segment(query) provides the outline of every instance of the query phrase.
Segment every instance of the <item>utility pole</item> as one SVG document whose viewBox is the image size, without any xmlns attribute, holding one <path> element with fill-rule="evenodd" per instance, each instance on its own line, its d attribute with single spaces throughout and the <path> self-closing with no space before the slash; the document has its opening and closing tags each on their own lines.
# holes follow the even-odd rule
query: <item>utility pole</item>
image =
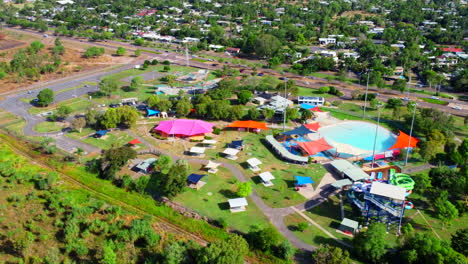
<svg viewBox="0 0 468 264">
<path fill-rule="evenodd" d="M 185 56 L 186 54 L 186 66 L 189 67 L 189 58 L 188 47 L 188 43 L 186 43 Z"/>
<path fill-rule="evenodd" d="M 376 128 L 374 140 L 373 152 L 372 157 L 372 161 L 371 168 L 374 168 L 375 158 L 376 141 L 378 136 L 378 131 L 380 119 L 381 107 L 382 105 L 379 104 L 377 107 L 378 107 L 378 116 Z"/>
<path fill-rule="evenodd" d="M 367 118 L 366 117 L 366 113 L 367 101 L 368 94 L 369 82 L 370 74 L 370 70 L 368 70 L 367 73 L 367 79 L 365 95 L 365 100 L 363 112 L 363 119 Z"/>
<path fill-rule="evenodd" d="M 413 129 L 414 124 L 415 116 L 417 105 L 418 104 L 414 103 L 414 106 L 412 119 L 410 131 L 408 142 L 407 150 L 406 152 L 405 163 L 404 165 L 406 166 L 408 162 L 409 152 L 409 151 L 411 140 Z"/>
<path fill-rule="evenodd" d="M 284 101 L 285 105 L 284 104 L 283 117 L 283 132 L 285 132 L 286 126 L 285 127 L 286 121 L 286 113 L 287 108 L 286 101 Z M 285 78 L 284 79 L 284 92 L 285 100 L 287 100 L 287 80 L 289 79 Z"/>
</svg>

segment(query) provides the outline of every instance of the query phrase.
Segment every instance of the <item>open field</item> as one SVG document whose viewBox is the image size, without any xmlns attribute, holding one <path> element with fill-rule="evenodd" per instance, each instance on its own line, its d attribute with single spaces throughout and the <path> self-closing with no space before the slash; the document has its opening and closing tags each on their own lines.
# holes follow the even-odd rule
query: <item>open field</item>
<svg viewBox="0 0 468 264">
<path fill-rule="evenodd" d="M 57 132 L 58 132 L 62 130 L 62 129 L 66 127 L 66 124 L 62 122 L 43 122 L 38 124 L 33 128 L 36 132 L 42 133 Z"/>
<path fill-rule="evenodd" d="M 236 194 L 237 189 L 236 185 L 237 181 L 230 173 L 227 169 L 221 167 L 218 173 L 214 174 L 208 174 L 204 171 L 199 170 L 202 166 L 198 164 L 192 164 L 193 173 L 208 175 L 201 180 L 207 182 L 200 190 L 188 189 L 175 198 L 175 201 L 180 203 L 187 207 L 192 209 L 197 212 L 214 220 L 224 219 L 228 224 L 228 226 L 244 232 L 248 232 L 252 225 L 268 226 L 268 220 L 250 199 L 248 199 L 249 203 L 245 212 L 235 213 L 230 213 L 228 199 L 239 197 Z"/>
<path fill-rule="evenodd" d="M 118 146 L 116 147 L 122 146 L 126 144 L 134 138 L 122 131 L 115 130 L 108 133 L 104 136 L 100 138 L 89 137 L 85 138 L 82 140 L 83 142 L 97 147 L 101 149 L 108 149 L 114 146 Z"/>
<path fill-rule="evenodd" d="M 86 100 L 82 98 L 74 98 L 63 101 L 62 101 L 56 104 L 50 105 L 47 107 L 31 107 L 28 111 L 29 113 L 34 115 L 47 112 L 52 111 L 63 105 L 65 105 L 69 106 L 72 110 L 72 114 L 83 113 L 84 113 L 86 109 L 92 105 L 93 103 L 88 100 Z"/>
</svg>

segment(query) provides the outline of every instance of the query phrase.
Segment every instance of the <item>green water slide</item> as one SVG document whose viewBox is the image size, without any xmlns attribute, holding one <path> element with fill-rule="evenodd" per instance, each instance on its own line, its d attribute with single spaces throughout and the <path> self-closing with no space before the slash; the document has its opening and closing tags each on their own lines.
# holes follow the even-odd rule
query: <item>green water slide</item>
<svg viewBox="0 0 468 264">
<path fill-rule="evenodd" d="M 413 179 L 408 175 L 401 173 L 395 173 L 391 179 L 391 183 L 396 186 L 402 187 L 409 191 L 414 189 L 414 185 L 415 183 Z"/>
</svg>

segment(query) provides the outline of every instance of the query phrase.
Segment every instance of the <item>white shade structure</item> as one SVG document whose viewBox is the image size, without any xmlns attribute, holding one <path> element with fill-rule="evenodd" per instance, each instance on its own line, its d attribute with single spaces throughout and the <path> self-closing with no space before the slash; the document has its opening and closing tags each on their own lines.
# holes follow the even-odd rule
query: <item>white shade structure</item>
<svg viewBox="0 0 468 264">
<path fill-rule="evenodd" d="M 246 161 L 252 171 L 258 171 L 261 169 L 258 166 L 262 164 L 262 162 L 256 158 L 251 158 Z"/>
<path fill-rule="evenodd" d="M 273 183 L 270 181 L 276 178 L 268 171 L 269 172 L 264 172 L 259 174 L 260 179 L 261 178 L 263 185 L 267 187 L 272 186 L 273 186 Z"/>
<path fill-rule="evenodd" d="M 204 140 L 200 143 L 207 145 L 212 145 L 217 143 L 217 141 L 215 140 L 208 140 L 206 139 Z"/>
<path fill-rule="evenodd" d="M 245 208 L 248 204 L 246 198 L 237 198 L 233 199 L 229 199 L 228 201 L 230 208 L 231 212 L 241 212 L 246 210 Z"/>
<path fill-rule="evenodd" d="M 237 160 L 238 157 L 236 156 L 240 151 L 240 150 L 232 148 L 226 148 L 223 152 L 223 154 L 225 154 L 227 159 L 236 160 Z"/>
<path fill-rule="evenodd" d="M 205 151 L 205 148 L 203 147 L 193 147 L 188 151 L 192 154 L 199 156 L 203 155 Z"/>
<path fill-rule="evenodd" d="M 205 170 L 206 168 L 209 173 L 214 173 L 218 172 L 218 169 L 217 169 L 221 164 L 222 163 L 217 163 L 212 161 L 208 161 L 208 164 L 205 165 Z"/>
</svg>

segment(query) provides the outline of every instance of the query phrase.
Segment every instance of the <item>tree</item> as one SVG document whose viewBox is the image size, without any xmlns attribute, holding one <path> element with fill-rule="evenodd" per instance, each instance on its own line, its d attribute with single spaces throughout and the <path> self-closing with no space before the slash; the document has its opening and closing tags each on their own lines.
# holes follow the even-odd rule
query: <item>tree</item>
<svg viewBox="0 0 468 264">
<path fill-rule="evenodd" d="M 172 68 L 168 65 L 164 65 L 163 68 L 163 72 L 169 72 L 171 69 Z"/>
<path fill-rule="evenodd" d="M 294 255 L 296 251 L 296 250 L 291 244 L 288 240 L 284 240 L 277 246 L 276 250 L 275 255 L 283 259 L 287 260 L 291 259 Z"/>
<path fill-rule="evenodd" d="M 282 239 L 280 235 L 277 230 L 273 227 L 266 227 L 262 229 L 255 228 L 251 231 L 250 231 L 248 235 L 248 239 L 249 245 L 253 248 L 258 249 L 265 252 L 270 252 L 272 251 L 274 247 L 278 245 Z"/>
<path fill-rule="evenodd" d="M 158 110 L 163 111 L 161 112 L 165 112 L 169 110 L 173 105 L 173 104 L 170 100 L 166 99 L 161 99 L 158 105 Z"/>
<path fill-rule="evenodd" d="M 242 90 L 237 94 L 238 102 L 241 104 L 245 104 L 250 101 L 253 96 L 252 92 L 248 90 Z"/>
<path fill-rule="evenodd" d="M 301 119 L 304 123 L 308 120 L 312 118 L 314 116 L 312 112 L 312 111 L 305 109 L 304 108 L 301 112 Z"/>
<path fill-rule="evenodd" d="M 125 127 L 129 128 L 133 127 L 136 123 L 137 119 L 139 118 L 139 114 L 137 110 L 135 108 L 125 105 L 117 108 L 116 110 L 118 118 L 119 118 L 118 123 L 119 124 Z"/>
<path fill-rule="evenodd" d="M 103 249 L 102 258 L 100 262 L 102 264 L 116 264 L 117 262 L 117 255 L 114 250 L 115 250 L 115 246 L 113 242 L 112 241 L 108 241 L 103 247 Z"/>
<path fill-rule="evenodd" d="M 40 91 L 37 96 L 37 105 L 42 106 L 47 106 L 53 102 L 54 100 L 54 92 L 50 89 L 46 88 L 46 89 Z"/>
<path fill-rule="evenodd" d="M 161 99 L 160 100 L 159 96 L 155 95 L 150 95 L 146 100 L 146 104 L 147 104 L 149 108 L 156 109 Z"/>
<path fill-rule="evenodd" d="M 280 49 L 281 45 L 280 41 L 274 36 L 269 34 L 265 34 L 258 36 L 255 41 L 255 44 L 254 49 L 257 56 L 265 58 L 270 58 L 276 54 L 279 49 Z"/>
<path fill-rule="evenodd" d="M 86 126 L 86 119 L 82 117 L 78 117 L 78 118 L 73 119 L 71 123 L 71 128 L 81 133 L 82 129 Z"/>
<path fill-rule="evenodd" d="M 294 120 L 298 118 L 299 118 L 299 112 L 297 108 L 287 107 L 286 110 L 286 119 L 289 120 Z"/>
<path fill-rule="evenodd" d="M 230 112 L 229 118 L 232 120 L 237 120 L 241 119 L 244 115 L 244 111 L 243 107 L 239 105 L 236 105 L 231 107 Z"/>
<path fill-rule="evenodd" d="M 112 128 L 116 128 L 117 126 L 120 122 L 120 117 L 116 109 L 114 108 L 109 108 L 104 114 L 102 117 L 102 118 L 99 123 L 107 129 Z"/>
<path fill-rule="evenodd" d="M 266 120 L 271 120 L 273 117 L 275 113 L 273 109 L 269 108 L 265 108 L 263 109 L 262 110 L 262 114 Z"/>
<path fill-rule="evenodd" d="M 367 231 L 358 233 L 354 238 L 353 242 L 355 251 L 362 259 L 370 261 L 374 263 L 379 262 L 386 253 L 386 246 L 387 242 L 386 239 L 386 228 L 384 224 L 380 223 L 372 223 L 369 227 Z"/>
<path fill-rule="evenodd" d="M 447 200 L 446 196 L 440 196 L 435 200 L 434 205 L 434 207 L 438 218 L 441 219 L 444 224 L 450 224 L 452 220 L 458 217 L 458 211 L 456 207 L 451 202 Z"/>
<path fill-rule="evenodd" d="M 296 227 L 298 231 L 303 232 L 307 229 L 309 225 L 305 222 L 302 222 L 298 224 L 297 225 Z"/>
<path fill-rule="evenodd" d="M 313 250 L 312 256 L 313 262 L 317 264 L 351 264 L 352 262 L 351 258 L 350 257 L 349 252 L 338 247 L 331 246 L 331 245 L 326 244 L 324 245 L 320 245 L 314 252 Z"/>
<path fill-rule="evenodd" d="M 401 92 L 402 94 L 405 90 L 406 88 L 406 83 L 407 83 L 405 79 L 398 79 L 393 82 L 392 87 L 393 90 L 397 90 Z"/>
<path fill-rule="evenodd" d="M 160 193 L 165 196 L 171 198 L 182 192 L 186 185 L 186 182 L 189 171 L 189 166 L 187 162 L 183 160 L 178 160 L 175 164 L 170 167 L 166 174 L 161 171 L 156 173 L 152 177 L 156 177 L 156 184 Z"/>
<path fill-rule="evenodd" d="M 31 51 L 31 53 L 35 54 L 42 50 L 45 46 L 41 41 L 35 40 L 37 41 L 33 41 L 30 45 L 30 46 L 29 50 Z"/>
<path fill-rule="evenodd" d="M 102 79 L 99 84 L 99 88 L 101 93 L 108 96 L 112 94 L 114 92 L 119 88 L 118 82 L 116 80 L 109 78 L 104 78 L 106 79 Z"/>
<path fill-rule="evenodd" d="M 134 56 L 137 57 L 139 57 L 141 55 L 142 51 L 140 49 L 136 49 L 134 52 Z"/>
<path fill-rule="evenodd" d="M 98 57 L 104 54 L 105 52 L 104 48 L 100 47 L 91 46 L 93 47 L 88 47 L 85 51 L 83 55 L 86 58 Z"/>
<path fill-rule="evenodd" d="M 248 117 L 252 120 L 257 120 L 259 118 L 260 114 L 260 112 L 255 108 L 250 108 L 248 111 Z"/>
<path fill-rule="evenodd" d="M 250 182 L 242 182 L 237 185 L 238 190 L 237 192 L 237 196 L 238 195 L 241 197 L 245 197 L 249 196 L 252 192 L 252 187 Z"/>
<path fill-rule="evenodd" d="M 150 178 L 150 177 L 146 175 L 144 175 L 140 177 L 134 182 L 135 188 L 135 190 L 140 193 L 144 193 L 145 190 L 149 182 Z"/>
<path fill-rule="evenodd" d="M 461 253 L 466 256 L 468 256 L 468 228 L 463 228 L 465 229 L 460 229 L 456 231 L 456 233 L 452 235 L 451 241 L 453 249 Z"/>
<path fill-rule="evenodd" d="M 190 101 L 186 98 L 182 98 L 184 99 L 179 100 L 176 105 L 176 111 L 178 115 L 184 117 L 188 115 L 190 113 L 193 106 Z"/>
<path fill-rule="evenodd" d="M 401 99 L 395 98 L 390 98 L 387 100 L 386 107 L 386 108 L 390 108 L 393 109 L 403 106 L 403 103 Z"/>
<path fill-rule="evenodd" d="M 183 242 L 178 241 L 172 243 L 164 249 L 164 254 L 163 259 L 161 263 L 164 264 L 173 264 L 186 263 L 187 261 L 187 248 L 183 243 Z"/>
<path fill-rule="evenodd" d="M 133 78 L 132 79 L 130 85 L 130 89 L 133 91 L 137 90 L 141 88 L 144 82 L 144 78 L 141 76 L 137 76 Z"/>
<path fill-rule="evenodd" d="M 247 244 L 243 238 L 237 235 L 233 235 L 226 241 L 217 241 L 210 243 L 207 247 L 202 249 L 199 255 L 197 263 L 204 264 L 218 263 L 221 264 L 240 264 L 244 263 L 243 255 L 247 253 L 248 249 Z"/>
<path fill-rule="evenodd" d="M 116 55 L 119 56 L 124 56 L 126 52 L 126 49 L 122 47 L 118 47 L 116 51 Z"/>
<path fill-rule="evenodd" d="M 331 89 L 327 86 L 324 86 L 319 88 L 319 93 L 324 94 L 329 92 L 330 90 Z"/>
<path fill-rule="evenodd" d="M 57 110 L 57 116 L 61 119 L 66 119 L 72 111 L 71 107 L 67 105 L 61 105 Z"/>
<path fill-rule="evenodd" d="M 127 146 L 121 146 L 123 147 L 113 148 L 115 147 L 103 151 L 101 158 L 99 160 L 100 170 L 100 174 L 102 178 L 107 179 L 112 179 L 117 171 L 125 165 L 128 161 L 128 160 L 136 158 L 136 152 L 131 148 Z"/>
<path fill-rule="evenodd" d="M 86 124 L 91 127 L 97 128 L 97 127 L 99 124 L 99 122 L 102 118 L 102 113 L 94 109 L 88 109 L 85 115 Z"/>
</svg>

